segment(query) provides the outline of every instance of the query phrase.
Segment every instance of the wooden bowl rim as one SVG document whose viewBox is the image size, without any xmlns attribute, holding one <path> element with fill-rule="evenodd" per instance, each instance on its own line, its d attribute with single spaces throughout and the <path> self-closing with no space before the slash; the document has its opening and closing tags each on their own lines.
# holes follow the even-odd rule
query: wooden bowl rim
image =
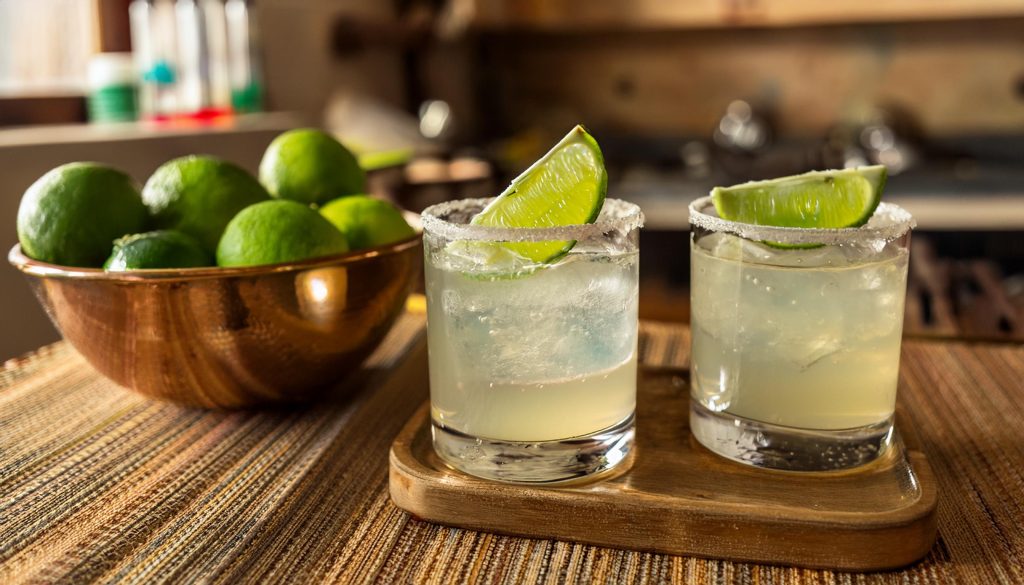
<svg viewBox="0 0 1024 585">
<path fill-rule="evenodd" d="M 72 267 L 53 264 L 31 259 L 23 253 L 19 244 L 15 244 L 8 253 L 8 260 L 12 266 L 26 274 L 43 278 L 49 278 L 127 283 L 166 281 L 176 282 L 239 277 L 253 277 L 326 267 L 347 266 L 372 258 L 385 257 L 403 253 L 420 245 L 421 233 L 393 243 L 377 247 L 299 261 L 265 265 L 238 267 L 209 267 L 166 269 L 150 269 L 119 272 L 109 272 L 100 268 Z"/>
</svg>

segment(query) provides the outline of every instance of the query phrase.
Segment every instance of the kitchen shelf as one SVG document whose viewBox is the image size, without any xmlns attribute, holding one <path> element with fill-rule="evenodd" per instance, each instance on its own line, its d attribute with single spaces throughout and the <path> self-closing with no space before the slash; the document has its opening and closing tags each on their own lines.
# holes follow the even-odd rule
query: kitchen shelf
<svg viewBox="0 0 1024 585">
<path fill-rule="evenodd" d="M 298 113 L 278 112 L 231 116 L 207 122 L 180 122 L 171 123 L 139 122 L 28 126 L 0 129 L 0 149 L 12 147 L 100 142 L 119 142 L 133 140 L 160 139 L 170 137 L 184 137 L 214 134 L 243 134 L 268 131 L 283 131 L 303 124 L 303 119 Z"/>
<path fill-rule="evenodd" d="M 525 0 L 471 0 L 469 24 L 477 29 L 495 31 L 521 29 L 564 31 L 757 27 L 787 27 L 832 24 L 883 22 L 934 21 L 1014 17 L 1024 17 L 1024 3 L 1019 0 L 891 0 L 887 2 L 864 2 L 860 0 L 837 0 L 829 2 L 808 2 L 801 0 L 696 0 L 685 2 L 666 2 L 662 0 L 639 0 L 631 3 L 618 0 L 564 0 L 549 2 Z"/>
</svg>

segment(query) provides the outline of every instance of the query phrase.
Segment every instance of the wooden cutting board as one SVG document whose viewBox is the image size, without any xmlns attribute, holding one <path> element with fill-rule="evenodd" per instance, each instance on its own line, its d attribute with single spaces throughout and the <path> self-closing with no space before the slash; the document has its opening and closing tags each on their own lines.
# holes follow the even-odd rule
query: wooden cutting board
<svg viewBox="0 0 1024 585">
<path fill-rule="evenodd" d="M 766 471 L 739 464 L 712 454 L 693 439 L 688 430 L 688 376 L 684 369 L 643 369 L 639 379 L 637 445 L 631 467 L 618 475 L 589 484 L 558 488 L 502 484 L 474 478 L 447 467 L 432 451 L 428 404 L 421 407 L 395 439 L 390 454 L 390 494 L 394 503 L 418 518 L 446 525 L 528 537 L 582 542 L 601 546 L 764 563 L 859 571 L 895 568 L 917 561 L 927 553 L 936 539 L 937 483 L 905 417 L 897 417 L 897 446 L 876 462 L 857 470 L 817 474 Z"/>
</svg>

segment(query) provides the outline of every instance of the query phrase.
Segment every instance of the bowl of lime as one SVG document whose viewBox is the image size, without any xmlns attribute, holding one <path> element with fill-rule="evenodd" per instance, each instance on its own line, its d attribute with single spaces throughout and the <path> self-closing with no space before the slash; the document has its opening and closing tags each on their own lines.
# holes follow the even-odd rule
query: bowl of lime
<svg viewBox="0 0 1024 585">
<path fill-rule="evenodd" d="M 189 156 L 164 163 L 140 189 L 125 172 L 97 163 L 71 163 L 51 170 L 25 191 L 18 214 L 19 243 L 10 250 L 8 261 L 26 275 L 35 294 L 62 335 L 99 372 L 120 385 L 147 396 L 190 406 L 227 409 L 306 401 L 345 390 L 339 383 L 378 346 L 401 312 L 419 274 L 422 254 L 417 217 L 363 193 L 366 178 L 353 157 L 340 143 L 321 131 L 302 129 L 281 134 L 267 150 L 256 178 L 229 162 L 205 156 Z"/>
</svg>

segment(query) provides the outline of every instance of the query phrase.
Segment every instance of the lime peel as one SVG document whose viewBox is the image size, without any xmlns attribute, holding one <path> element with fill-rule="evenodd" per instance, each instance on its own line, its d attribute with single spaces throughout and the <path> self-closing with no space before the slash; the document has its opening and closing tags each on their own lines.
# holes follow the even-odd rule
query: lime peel
<svg viewBox="0 0 1024 585">
<path fill-rule="evenodd" d="M 748 240 L 759 241 L 769 241 L 786 245 L 814 244 L 819 245 L 872 245 L 881 241 L 892 241 L 904 235 L 917 224 L 910 214 L 900 207 L 886 203 L 880 203 L 876 212 L 865 226 L 850 228 L 800 228 L 759 225 L 726 220 L 711 212 L 712 204 L 710 195 L 691 202 L 689 206 L 689 220 L 692 227 L 703 231 L 722 232 L 729 233 Z"/>
<path fill-rule="evenodd" d="M 598 217 L 603 206 L 607 190 L 607 175 L 601 150 L 594 138 L 579 124 L 543 156 L 512 181 L 509 186 L 471 221 L 471 225 L 489 227 L 522 228 L 554 227 L 593 223 Z M 550 263 L 567 254 L 577 242 L 570 241 L 507 242 L 498 244 L 529 260 L 539 263 Z"/>
<path fill-rule="evenodd" d="M 878 205 L 886 182 L 886 168 L 881 165 L 838 170 L 814 171 L 798 175 L 745 183 L 729 187 L 715 187 L 710 194 L 717 213 L 724 219 L 758 225 L 801 228 L 841 228 L 862 226 L 870 219 Z"/>
</svg>

